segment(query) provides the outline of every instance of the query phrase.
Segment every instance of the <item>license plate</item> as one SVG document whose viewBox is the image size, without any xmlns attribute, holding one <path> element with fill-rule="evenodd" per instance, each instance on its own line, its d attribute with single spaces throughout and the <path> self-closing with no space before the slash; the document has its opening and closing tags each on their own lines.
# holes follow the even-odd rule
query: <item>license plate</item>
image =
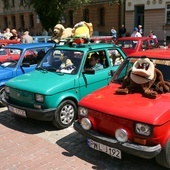
<svg viewBox="0 0 170 170">
<path fill-rule="evenodd" d="M 16 114 L 21 116 L 26 117 L 26 113 L 25 110 L 23 110 L 16 108 L 12 106 L 8 106 L 8 110 Z"/>
<path fill-rule="evenodd" d="M 119 159 L 121 159 L 121 151 L 119 149 L 113 148 L 110 147 L 99 143 L 94 141 L 90 139 L 87 140 L 89 147 L 90 147 L 94 149 L 105 153 L 111 156 L 115 157 Z"/>
</svg>

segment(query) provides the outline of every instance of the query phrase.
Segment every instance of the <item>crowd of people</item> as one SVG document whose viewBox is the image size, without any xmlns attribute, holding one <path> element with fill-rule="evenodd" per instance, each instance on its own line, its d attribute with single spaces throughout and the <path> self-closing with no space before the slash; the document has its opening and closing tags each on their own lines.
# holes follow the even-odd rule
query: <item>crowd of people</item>
<svg viewBox="0 0 170 170">
<path fill-rule="evenodd" d="M 0 39 L 10 40 L 14 40 L 18 41 L 22 43 L 33 43 L 33 37 L 29 34 L 29 30 L 27 29 L 17 29 L 19 30 L 7 28 L 2 32 L 0 32 Z M 49 28 L 49 29 L 47 32 L 43 27 L 41 35 L 44 36 L 52 36 L 53 34 L 52 29 Z"/>
<path fill-rule="evenodd" d="M 110 31 L 110 35 L 114 37 L 113 38 L 114 40 L 119 37 L 140 37 L 144 36 L 144 34 L 143 30 L 142 25 L 138 25 L 138 27 L 135 27 L 132 33 L 127 32 L 126 28 L 124 24 L 122 24 L 120 30 L 119 28 L 119 32 L 115 30 L 114 26 L 112 27 Z M 155 38 L 158 43 L 158 39 L 157 37 L 154 33 L 153 30 L 150 30 L 149 34 L 146 36 L 150 37 Z"/>
</svg>

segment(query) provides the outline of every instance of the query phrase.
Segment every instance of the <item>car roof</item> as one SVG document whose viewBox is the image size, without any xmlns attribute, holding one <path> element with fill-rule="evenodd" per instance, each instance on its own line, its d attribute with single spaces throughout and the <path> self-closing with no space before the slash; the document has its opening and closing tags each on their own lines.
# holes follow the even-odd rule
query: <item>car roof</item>
<svg viewBox="0 0 170 170">
<path fill-rule="evenodd" d="M 57 46 L 57 49 L 61 49 L 65 50 L 64 49 L 66 50 L 71 49 L 76 50 L 80 50 L 84 51 L 88 49 L 88 50 L 103 49 L 103 50 L 109 48 L 115 47 L 120 48 L 119 46 L 115 46 L 115 45 L 111 43 L 112 44 L 102 43 L 88 43 L 86 44 L 74 45 L 70 46 L 70 45 Z"/>
<path fill-rule="evenodd" d="M 22 44 L 14 44 L 5 46 L 4 48 L 16 48 L 20 49 L 31 48 L 43 47 L 50 46 L 48 47 L 53 46 L 56 44 L 54 43 L 24 43 Z"/>
<path fill-rule="evenodd" d="M 162 59 L 160 58 L 165 59 L 170 59 L 170 48 L 166 49 L 162 48 L 157 48 L 149 50 L 135 52 L 129 55 L 128 57 L 140 57 L 145 56 L 149 58 L 155 58 Z"/>
<path fill-rule="evenodd" d="M 118 38 L 117 41 L 121 40 L 125 40 L 123 41 L 128 40 L 150 40 L 151 38 L 151 40 L 155 38 L 149 37 L 121 37 L 123 38 Z"/>
</svg>

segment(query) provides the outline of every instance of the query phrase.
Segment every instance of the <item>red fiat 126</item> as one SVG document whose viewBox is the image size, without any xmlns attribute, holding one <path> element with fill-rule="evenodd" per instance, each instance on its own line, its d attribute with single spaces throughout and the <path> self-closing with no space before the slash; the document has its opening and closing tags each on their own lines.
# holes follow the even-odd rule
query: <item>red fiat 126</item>
<svg viewBox="0 0 170 170">
<path fill-rule="evenodd" d="M 78 108 L 79 115 L 78 120 L 73 124 L 76 131 L 88 138 L 88 145 L 92 148 L 106 153 L 114 157 L 121 159 L 124 152 L 144 158 L 148 159 L 155 158 L 157 163 L 167 168 L 170 168 L 170 94 L 169 90 L 164 93 L 159 93 L 153 98 L 149 98 L 138 92 L 136 92 L 125 94 L 117 94 L 116 90 L 120 88 L 126 75 L 133 66 L 135 61 L 144 56 L 153 61 L 155 67 L 161 71 L 166 82 L 170 82 L 170 49 L 154 49 L 133 53 L 123 62 L 115 73 L 110 84 L 88 95 L 79 101 L 79 110 Z M 150 90 L 155 89 L 155 82 L 150 89 Z"/>
</svg>

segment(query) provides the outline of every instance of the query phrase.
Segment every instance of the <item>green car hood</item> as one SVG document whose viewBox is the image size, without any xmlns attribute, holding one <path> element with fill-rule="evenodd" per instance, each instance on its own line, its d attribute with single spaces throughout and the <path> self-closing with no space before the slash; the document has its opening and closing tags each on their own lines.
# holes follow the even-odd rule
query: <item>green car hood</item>
<svg viewBox="0 0 170 170">
<path fill-rule="evenodd" d="M 34 70 L 36 71 L 33 71 L 23 75 L 17 77 L 9 80 L 10 81 L 7 81 L 5 85 L 9 86 L 10 87 L 26 91 L 29 91 L 34 93 L 38 93 L 46 95 L 50 95 L 67 90 L 75 87 L 75 76 L 77 75 L 66 74 L 53 72 L 45 71 L 40 71 Z"/>
</svg>

